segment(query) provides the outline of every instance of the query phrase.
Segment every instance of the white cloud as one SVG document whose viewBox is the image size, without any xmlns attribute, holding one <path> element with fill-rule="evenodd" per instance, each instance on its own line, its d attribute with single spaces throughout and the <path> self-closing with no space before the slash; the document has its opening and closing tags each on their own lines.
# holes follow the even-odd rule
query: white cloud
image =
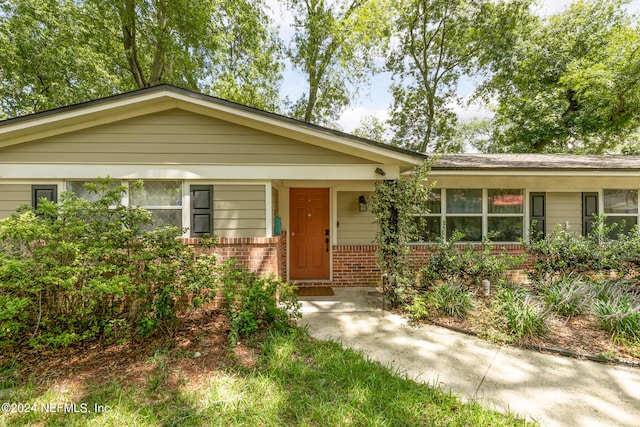
<svg viewBox="0 0 640 427">
<path fill-rule="evenodd" d="M 338 123 L 342 130 L 350 133 L 360 126 L 360 120 L 366 116 L 374 116 L 383 121 L 386 121 L 389 117 L 388 111 L 384 108 L 375 107 L 375 108 L 360 106 L 356 106 L 346 109 L 343 113 Z"/>
</svg>

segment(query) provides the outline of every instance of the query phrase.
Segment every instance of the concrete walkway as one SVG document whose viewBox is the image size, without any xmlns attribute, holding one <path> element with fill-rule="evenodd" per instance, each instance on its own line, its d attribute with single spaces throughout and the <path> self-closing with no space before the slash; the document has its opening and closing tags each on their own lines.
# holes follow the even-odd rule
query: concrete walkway
<svg viewBox="0 0 640 427">
<path fill-rule="evenodd" d="M 498 346 L 474 337 L 429 325 L 412 327 L 400 316 L 381 310 L 382 300 L 374 288 L 334 288 L 335 295 L 331 297 L 301 297 L 303 316 L 299 323 L 307 325 L 311 335 L 319 339 L 332 339 L 352 348 L 360 350 L 371 359 L 413 379 L 450 390 L 465 400 L 477 400 L 485 407 L 503 412 L 508 410 L 528 420 L 538 421 L 542 426 L 640 426 L 640 368 L 618 367 L 515 348 Z"/>
</svg>

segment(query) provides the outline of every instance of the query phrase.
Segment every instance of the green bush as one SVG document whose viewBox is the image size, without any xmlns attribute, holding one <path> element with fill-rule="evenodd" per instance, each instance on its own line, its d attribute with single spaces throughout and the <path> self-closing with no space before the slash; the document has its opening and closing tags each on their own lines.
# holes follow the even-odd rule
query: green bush
<svg viewBox="0 0 640 427">
<path fill-rule="evenodd" d="M 525 291 L 520 288 L 510 287 L 505 287 L 500 292 L 498 296 L 498 311 L 505 317 L 506 321 L 505 325 L 509 333 L 518 338 L 528 338 L 543 337 L 546 333 L 547 328 L 546 324 L 546 320 L 548 313 L 541 304 Z"/>
<path fill-rule="evenodd" d="M 573 276 L 557 278 L 557 277 L 548 276 L 545 280 L 541 281 L 538 285 L 543 300 L 551 310 L 563 316 L 573 316 L 578 315 L 585 311 L 590 305 L 592 300 L 592 287 L 580 277 L 573 277 Z"/>
<path fill-rule="evenodd" d="M 120 203 L 124 187 L 114 188 L 109 179 L 102 179 L 96 184 L 88 185 L 88 189 L 98 195 L 97 201 L 80 200 L 73 193 L 62 193 L 58 204 L 42 200 L 36 213 L 26 207 L 10 217 L 0 221 L 0 304 L 0 342 L 4 345 L 28 342 L 34 346 L 64 346 L 83 339 L 121 335 L 129 331 L 147 335 L 159 329 L 166 330 L 170 327 L 179 309 L 177 302 L 194 295 L 196 304 L 210 297 L 216 285 L 216 261 L 213 255 L 196 256 L 194 249 L 178 240 L 183 231 L 171 226 L 147 232 L 151 221 L 150 213 L 142 209 L 126 207 Z"/>
<path fill-rule="evenodd" d="M 566 275 L 578 273 L 615 271 L 624 276 L 640 267 L 640 235 L 636 226 L 629 233 L 623 233 L 624 227 L 617 224 L 606 225 L 606 215 L 601 215 L 594 218 L 595 222 L 593 230 L 587 237 L 571 230 L 567 224 L 557 226 L 554 230 L 543 238 L 536 238 L 532 228 L 530 243 L 524 243 L 528 253 L 534 255 L 535 261 L 535 269 L 532 273 L 532 278 L 537 279 L 547 274 Z"/>
<path fill-rule="evenodd" d="M 247 336 L 262 328 L 288 329 L 292 318 L 300 317 L 299 306 L 294 287 L 288 283 L 277 280 L 271 276 L 261 276 L 244 268 L 229 269 L 222 277 L 222 293 L 225 311 L 229 319 L 231 331 L 230 337 L 232 349 L 241 336 Z"/>
<path fill-rule="evenodd" d="M 526 255 L 511 256 L 504 250 L 498 254 L 494 253 L 494 246 L 488 237 L 479 244 L 466 244 L 462 246 L 458 244 L 465 236 L 457 230 L 450 239 L 433 246 L 429 264 L 421 269 L 421 286 L 428 288 L 435 282 L 440 281 L 447 282 L 452 281 L 461 283 L 468 287 L 478 285 L 480 280 L 487 279 L 494 282 L 502 278 L 505 271 L 524 262 Z"/>
<path fill-rule="evenodd" d="M 461 284 L 457 282 L 448 282 L 434 286 L 432 291 L 434 296 L 434 306 L 446 314 L 453 317 L 462 318 L 466 317 L 470 310 L 474 308 L 475 304 L 472 293 Z"/>
<path fill-rule="evenodd" d="M 620 338 L 635 341 L 640 341 L 640 292 L 631 288 L 627 283 L 616 281 L 618 282 L 603 282 L 600 288 L 593 306 L 594 311 L 604 329 L 613 334 L 614 338 Z"/>
<path fill-rule="evenodd" d="M 429 316 L 429 309 L 433 304 L 432 300 L 433 294 L 431 293 L 427 293 L 425 294 L 417 294 L 413 295 L 413 301 L 405 306 L 405 310 L 411 315 L 413 321 L 419 321 Z"/>
</svg>

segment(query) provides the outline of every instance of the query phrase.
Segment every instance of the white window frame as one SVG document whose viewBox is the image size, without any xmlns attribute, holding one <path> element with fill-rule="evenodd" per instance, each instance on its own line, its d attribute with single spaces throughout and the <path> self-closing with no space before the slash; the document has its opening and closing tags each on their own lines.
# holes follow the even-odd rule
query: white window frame
<svg viewBox="0 0 640 427">
<path fill-rule="evenodd" d="M 440 241 L 445 241 L 451 237 L 447 232 L 447 219 L 455 217 L 481 217 L 481 234 L 483 238 L 487 236 L 489 218 L 498 217 L 513 217 L 520 218 L 522 222 L 522 238 L 527 239 L 526 220 L 526 213 L 528 208 L 527 191 L 525 188 L 484 188 L 480 189 L 476 188 L 436 188 L 440 191 L 441 197 L 441 206 L 440 213 L 430 213 L 416 214 L 415 217 L 435 218 L 440 218 Z M 482 190 L 482 208 L 480 213 L 448 213 L 448 207 L 446 202 L 448 190 Z M 523 198 L 522 212 L 518 213 L 489 213 L 488 194 L 489 190 L 520 190 Z M 492 243 L 503 244 L 521 243 L 518 241 L 498 241 L 496 240 Z M 470 244 L 476 244 L 480 241 L 462 241 L 459 243 Z M 410 244 L 436 243 L 437 242 L 417 241 Z"/>
<path fill-rule="evenodd" d="M 130 180 L 125 180 L 115 179 L 112 181 L 118 185 L 123 185 L 127 188 L 123 194 L 120 202 L 123 206 L 136 207 L 141 207 L 148 210 L 178 210 L 177 206 L 134 205 L 130 203 L 131 199 L 130 193 L 131 191 L 131 185 L 136 181 Z M 189 199 L 185 197 L 185 190 L 186 180 L 164 179 L 162 180 L 146 180 L 144 181 L 157 182 L 161 181 L 166 182 L 176 182 L 180 184 L 181 194 L 181 204 L 179 208 L 181 220 L 181 228 L 185 229 L 185 214 L 187 218 L 186 224 L 189 224 L 189 214 L 188 209 L 185 209 L 185 203 L 189 201 Z M 64 185 L 65 191 L 69 191 L 69 183 L 74 182 L 81 182 L 85 183 L 90 182 L 95 182 L 98 180 L 89 178 L 90 179 L 79 179 L 65 180 Z M 117 206 L 114 205 L 109 208 L 114 208 Z"/>
<path fill-rule="evenodd" d="M 608 188 L 603 188 L 600 192 L 601 203 L 600 210 L 607 218 L 621 218 L 636 217 L 636 224 L 640 228 L 640 192 L 638 189 Z M 636 205 L 636 212 L 624 213 L 610 213 L 606 211 L 606 205 L 605 192 L 609 190 L 618 191 L 635 191 L 636 193 L 637 204 Z"/>
</svg>

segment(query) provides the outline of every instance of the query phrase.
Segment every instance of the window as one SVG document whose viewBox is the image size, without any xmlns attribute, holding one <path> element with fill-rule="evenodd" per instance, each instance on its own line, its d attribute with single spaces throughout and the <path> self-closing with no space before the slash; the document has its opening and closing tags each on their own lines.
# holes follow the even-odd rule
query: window
<svg viewBox="0 0 640 427">
<path fill-rule="evenodd" d="M 67 191 L 72 192 L 79 198 L 84 200 L 91 201 L 97 201 L 101 195 L 88 191 L 85 185 L 90 183 L 94 183 L 94 181 L 68 181 L 66 184 Z M 117 188 L 121 183 L 116 181 L 110 183 L 108 187 L 109 190 L 113 190 Z"/>
<path fill-rule="evenodd" d="M 501 189 L 489 189 L 487 198 L 488 202 L 488 235 L 494 236 L 491 240 L 510 242 L 519 241 L 523 236 L 523 225 L 524 199 L 523 190 Z"/>
<path fill-rule="evenodd" d="M 130 205 L 144 208 L 152 213 L 153 224 L 152 227 L 155 228 L 170 225 L 182 228 L 182 181 L 145 181 L 141 188 L 130 187 L 129 200 Z"/>
<path fill-rule="evenodd" d="M 427 204 L 428 213 L 418 215 L 418 221 L 420 241 L 432 242 L 443 238 L 448 240 L 457 230 L 465 235 L 462 241 L 470 242 L 481 241 L 484 236 L 490 235 L 494 241 L 505 242 L 517 242 L 523 237 L 524 223 L 524 189 L 434 189 L 430 194 L 430 199 Z"/>
<path fill-rule="evenodd" d="M 429 194 L 429 199 L 426 204 L 425 214 L 416 216 L 416 222 L 418 229 L 419 240 L 425 242 L 433 242 L 439 240 L 441 237 L 441 189 L 432 189 Z"/>
<path fill-rule="evenodd" d="M 456 230 L 464 234 L 462 241 L 481 241 L 483 234 L 482 220 L 483 208 L 483 189 L 446 189 L 446 214 L 445 218 L 446 224 L 446 238 L 451 237 Z"/>
<path fill-rule="evenodd" d="M 613 235 L 617 235 L 621 233 L 629 233 L 638 222 L 638 190 L 625 190 L 603 189 L 604 201 L 604 212 L 607 217 L 605 223 L 608 226 L 618 223 L 618 227 L 612 230 Z"/>
<path fill-rule="evenodd" d="M 142 207 L 151 212 L 153 221 L 151 228 L 158 228 L 166 225 L 170 225 L 182 228 L 182 181 L 145 181 L 141 188 L 136 188 L 133 186 L 129 186 L 128 197 L 128 204 L 131 206 Z M 89 192 L 84 185 L 94 181 L 67 181 L 67 190 L 73 192 L 80 198 L 91 201 L 97 200 L 99 195 Z M 114 189 L 120 185 L 120 182 L 113 182 L 111 185 Z M 122 203 L 127 203 L 126 196 Z"/>
</svg>

